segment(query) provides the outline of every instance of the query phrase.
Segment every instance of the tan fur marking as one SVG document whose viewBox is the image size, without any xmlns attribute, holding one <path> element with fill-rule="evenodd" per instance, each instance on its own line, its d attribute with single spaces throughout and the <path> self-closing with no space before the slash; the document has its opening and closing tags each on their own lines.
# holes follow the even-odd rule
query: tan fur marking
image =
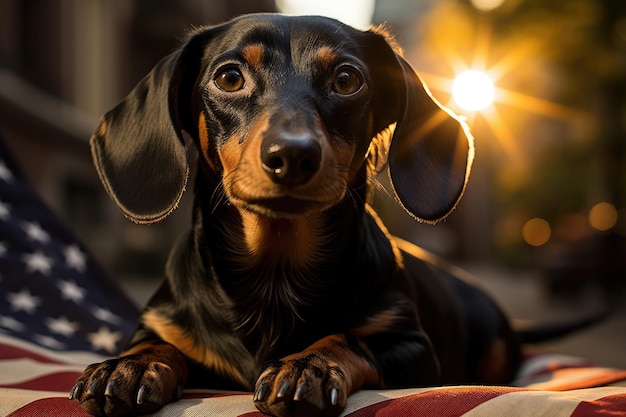
<svg viewBox="0 0 626 417">
<path fill-rule="evenodd" d="M 259 179 L 258 175 L 262 175 L 261 178 L 265 176 L 260 164 L 255 162 L 260 160 L 260 142 L 262 139 L 262 133 L 268 128 L 270 114 L 263 114 L 258 119 L 251 127 L 249 131 L 245 134 L 245 139 L 241 142 L 239 137 L 231 137 L 227 141 L 218 151 L 224 170 L 225 190 L 229 193 L 236 178 L 235 171 L 243 169 L 255 171 L 246 173 L 247 175 L 241 176 L 240 181 L 236 184 L 241 186 L 241 182 L 253 181 L 256 183 Z M 245 159 L 249 162 L 242 165 L 241 161 Z"/>
<path fill-rule="evenodd" d="M 97 135 L 100 137 L 104 138 L 107 134 L 108 129 L 107 122 L 104 116 L 102 117 L 101 117 L 97 130 Z"/>
<path fill-rule="evenodd" d="M 204 113 L 200 113 L 198 124 L 198 128 L 200 145 L 203 156 L 205 160 L 209 163 L 211 163 L 208 152 L 209 146 L 209 136 L 208 131 L 206 125 L 206 121 Z"/>
<path fill-rule="evenodd" d="M 327 46 L 321 46 L 317 52 L 317 60 L 321 63 L 323 67 L 328 69 L 332 67 L 335 63 L 337 61 L 338 57 L 337 53 L 331 48 Z"/>
<path fill-rule="evenodd" d="M 494 340 L 489 348 L 480 360 L 476 371 L 478 381 L 481 383 L 492 384 L 500 384 L 504 381 L 506 381 L 512 376 L 508 374 L 509 367 L 507 366 L 509 362 L 508 345 L 503 339 L 498 338 Z"/>
<path fill-rule="evenodd" d="M 246 46 L 242 49 L 242 53 L 245 60 L 252 68 L 259 68 L 262 64 L 264 55 L 264 51 L 262 46 L 258 45 L 250 45 Z"/>
<path fill-rule="evenodd" d="M 142 323 L 151 329 L 164 341 L 174 346 L 190 359 L 202 364 L 219 374 L 228 376 L 239 382 L 244 386 L 248 386 L 248 381 L 234 366 L 219 355 L 205 346 L 201 346 L 196 343 L 191 336 L 167 318 L 160 315 L 156 312 L 152 310 L 148 310 L 142 315 Z"/>
<path fill-rule="evenodd" d="M 390 310 L 385 310 L 373 316 L 368 317 L 364 324 L 356 328 L 351 330 L 351 334 L 352 334 L 358 337 L 364 337 L 383 332 L 389 329 L 400 318 L 395 309 L 388 309 Z"/>
<path fill-rule="evenodd" d="M 226 192 L 229 193 L 233 178 L 233 172 L 238 168 L 241 158 L 242 150 L 237 137 L 231 137 L 224 143 L 218 151 L 221 162 L 224 170 L 223 179 Z"/>
<path fill-rule="evenodd" d="M 247 260 L 251 268 L 260 261 L 273 263 L 285 258 L 289 259 L 291 266 L 297 269 L 306 268 L 318 261 L 316 248 L 323 247 L 329 243 L 321 232 L 314 215 L 301 218 L 288 220 L 276 220 L 254 214 L 243 210 L 241 213 L 244 226 L 245 240 L 246 245 L 251 255 Z"/>
</svg>

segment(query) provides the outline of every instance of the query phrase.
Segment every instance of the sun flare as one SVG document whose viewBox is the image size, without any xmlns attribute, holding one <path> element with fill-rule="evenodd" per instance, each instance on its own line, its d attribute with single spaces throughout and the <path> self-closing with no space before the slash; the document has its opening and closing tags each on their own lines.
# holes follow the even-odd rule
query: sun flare
<svg viewBox="0 0 626 417">
<path fill-rule="evenodd" d="M 464 110 L 469 111 L 478 111 L 483 110 L 490 106 L 493 102 L 495 94 L 495 88 L 492 79 L 484 72 L 470 69 L 463 72 L 456 76 L 452 84 L 452 96 L 457 105 Z"/>
</svg>

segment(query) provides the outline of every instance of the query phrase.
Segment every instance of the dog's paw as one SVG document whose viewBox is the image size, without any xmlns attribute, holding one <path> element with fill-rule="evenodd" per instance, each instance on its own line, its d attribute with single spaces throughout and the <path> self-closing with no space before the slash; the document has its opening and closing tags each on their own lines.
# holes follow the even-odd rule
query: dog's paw
<svg viewBox="0 0 626 417">
<path fill-rule="evenodd" d="M 112 417 L 124 416 L 147 413 L 155 411 L 167 403 L 178 400 L 182 392 L 182 383 L 176 373 L 168 364 L 155 361 L 151 357 L 143 355 L 131 355 L 91 365 L 86 369 L 70 391 L 70 398 L 78 401 L 80 405 L 94 415 Z"/>
<path fill-rule="evenodd" d="M 321 356 L 309 354 L 301 357 L 296 355 L 273 363 L 263 372 L 257 381 L 253 398 L 256 406 L 263 413 L 278 417 L 307 417 L 320 416 L 333 417 L 339 415 L 345 407 L 349 393 L 344 373 L 340 367 L 330 363 Z"/>
</svg>

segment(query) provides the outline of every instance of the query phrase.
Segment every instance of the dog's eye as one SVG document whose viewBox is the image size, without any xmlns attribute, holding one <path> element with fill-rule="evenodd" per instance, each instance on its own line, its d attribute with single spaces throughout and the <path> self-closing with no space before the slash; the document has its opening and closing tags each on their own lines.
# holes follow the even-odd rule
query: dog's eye
<svg viewBox="0 0 626 417">
<path fill-rule="evenodd" d="M 344 66 L 339 69 L 336 74 L 332 84 L 332 89 L 337 93 L 343 95 L 350 95 L 355 93 L 361 89 L 363 82 L 361 75 L 354 69 L 350 67 Z"/>
<path fill-rule="evenodd" d="M 218 88 L 224 91 L 229 92 L 234 92 L 240 90 L 244 87 L 245 83 L 244 77 L 240 71 L 236 68 L 228 68 L 219 72 L 216 77 L 214 81 Z"/>
</svg>

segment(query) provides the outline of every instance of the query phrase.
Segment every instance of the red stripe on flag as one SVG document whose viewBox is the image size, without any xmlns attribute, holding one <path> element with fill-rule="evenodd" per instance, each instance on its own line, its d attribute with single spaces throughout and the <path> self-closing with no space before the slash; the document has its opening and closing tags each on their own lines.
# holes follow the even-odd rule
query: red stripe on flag
<svg viewBox="0 0 626 417">
<path fill-rule="evenodd" d="M 10 388 L 30 390 L 45 391 L 69 392 L 72 387 L 81 374 L 80 372 L 73 372 L 70 371 L 66 372 L 58 372 L 40 377 L 16 384 L 2 385 L 3 388 Z"/>
<path fill-rule="evenodd" d="M 449 417 L 458 417 L 485 402 L 506 393 L 520 391 L 520 389 L 504 387 L 463 387 L 457 388 L 451 387 L 444 389 L 438 389 L 408 396 L 388 400 L 365 407 L 346 416 L 353 417 L 397 417 L 422 415 L 426 416 Z"/>
<path fill-rule="evenodd" d="M 508 387 L 451 387 L 444 389 L 438 389 L 392 399 L 387 399 L 368 406 L 363 407 L 345 416 L 347 417 L 413 417 L 417 416 L 458 417 L 485 402 L 503 394 L 520 391 L 524 391 L 524 389 Z M 263 417 L 261 412 L 250 412 L 239 417 Z"/>
<path fill-rule="evenodd" d="M 7 417 L 50 417 L 54 416 L 73 417 L 94 417 L 75 402 L 66 398 L 46 398 L 42 399 L 36 400 L 20 408 L 8 415 Z"/>
<path fill-rule="evenodd" d="M 66 364 L 65 362 L 53 359 L 36 353 L 31 350 L 24 349 L 8 344 L 0 343 L 0 360 L 20 359 L 27 358 L 34 360 L 41 363 L 56 364 Z"/>
<path fill-rule="evenodd" d="M 626 394 L 618 394 L 605 397 L 592 401 L 584 401 L 579 404 L 571 415 L 571 417 L 587 417 L 591 416 L 596 417 L 624 417 L 626 414 Z"/>
</svg>

